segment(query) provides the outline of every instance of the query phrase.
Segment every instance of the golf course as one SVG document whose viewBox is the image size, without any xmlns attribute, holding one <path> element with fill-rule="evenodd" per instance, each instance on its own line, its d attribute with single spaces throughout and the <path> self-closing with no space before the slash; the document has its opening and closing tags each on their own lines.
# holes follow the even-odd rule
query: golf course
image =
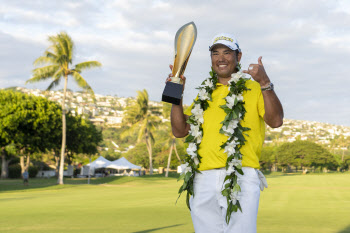
<svg viewBox="0 0 350 233">
<path fill-rule="evenodd" d="M 8 233 L 33 232 L 57 233 L 96 232 L 100 233 L 119 232 L 123 233 L 170 232 L 179 232 L 183 233 L 194 232 L 189 211 L 185 204 L 185 196 L 181 197 L 175 206 L 178 188 L 181 184 L 177 182 L 176 175 L 172 173 L 172 177 L 166 178 L 162 175 L 135 177 L 118 177 L 94 178 L 88 186 L 87 179 L 64 179 L 65 185 L 56 185 L 56 179 L 29 179 L 29 186 L 24 186 L 21 179 L 10 179 L 0 180 L 0 233 Z M 341 233 L 350 232 L 350 172 L 345 173 L 315 174 L 291 174 L 273 173 L 266 176 L 269 187 L 261 193 L 258 217 L 258 232 L 319 233 Z"/>
</svg>

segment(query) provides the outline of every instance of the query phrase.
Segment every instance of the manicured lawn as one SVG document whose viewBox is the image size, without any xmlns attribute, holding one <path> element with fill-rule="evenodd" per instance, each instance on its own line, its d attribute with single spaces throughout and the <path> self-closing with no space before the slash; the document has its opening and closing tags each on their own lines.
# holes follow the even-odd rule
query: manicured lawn
<svg viewBox="0 0 350 233">
<path fill-rule="evenodd" d="M 31 179 L 29 187 L 24 187 L 21 180 L 0 180 L 0 232 L 46 232 L 68 232 L 139 232 L 179 232 L 183 233 L 194 232 L 191 221 L 190 214 L 185 204 L 185 197 L 180 198 L 176 206 L 175 203 L 179 186 L 175 178 L 165 178 L 158 176 L 148 177 L 123 177 L 95 179 L 91 181 L 92 185 L 86 185 L 86 179 L 65 179 L 65 186 L 57 186 L 54 179 Z M 258 219 L 258 232 L 309 232 L 334 232 L 341 233 L 350 232 L 350 173 L 343 174 L 273 175 L 267 175 L 269 186 L 261 195 Z"/>
</svg>

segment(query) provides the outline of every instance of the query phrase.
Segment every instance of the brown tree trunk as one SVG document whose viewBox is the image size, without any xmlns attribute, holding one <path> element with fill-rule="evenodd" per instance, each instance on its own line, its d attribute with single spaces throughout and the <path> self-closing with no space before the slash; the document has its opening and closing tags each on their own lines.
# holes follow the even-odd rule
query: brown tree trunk
<svg viewBox="0 0 350 233">
<path fill-rule="evenodd" d="M 165 175 L 165 177 L 168 177 L 169 170 L 171 159 L 171 158 L 173 147 L 174 146 L 172 142 L 171 146 L 170 151 L 168 158 L 167 169 Z"/>
<path fill-rule="evenodd" d="M 21 174 L 29 168 L 30 161 L 30 157 L 28 154 L 26 157 L 26 163 L 24 162 L 25 158 L 25 155 L 22 154 L 20 157 L 21 173 Z"/>
<path fill-rule="evenodd" d="M 152 158 L 152 149 L 150 140 L 148 134 L 148 132 L 146 132 L 146 145 L 149 155 L 149 159 L 150 169 L 149 167 L 150 171 L 150 175 L 153 175 L 153 171 Z"/>
<path fill-rule="evenodd" d="M 1 175 L 1 179 L 5 179 L 8 178 L 8 165 L 12 159 L 6 160 L 6 154 L 4 146 L 3 148 L 2 146 L 1 151 L 2 164 Z"/>
<path fill-rule="evenodd" d="M 60 159 L 59 161 L 59 156 L 57 156 L 58 152 L 57 154 L 55 150 L 53 153 L 54 153 L 55 165 L 55 174 L 56 178 L 58 178 L 59 170 L 59 165 Z"/>
<path fill-rule="evenodd" d="M 177 158 L 179 161 L 181 165 L 181 160 L 178 154 L 176 146 L 176 139 L 177 138 L 173 137 L 173 142 L 175 153 L 177 157 Z"/>
<path fill-rule="evenodd" d="M 64 164 L 65 155 L 66 137 L 66 114 L 65 105 L 66 93 L 67 87 L 68 77 L 69 76 L 65 75 L 65 80 L 63 97 L 62 106 L 62 144 L 61 149 L 60 164 L 58 182 L 58 184 L 62 185 L 64 184 L 63 182 Z"/>
</svg>

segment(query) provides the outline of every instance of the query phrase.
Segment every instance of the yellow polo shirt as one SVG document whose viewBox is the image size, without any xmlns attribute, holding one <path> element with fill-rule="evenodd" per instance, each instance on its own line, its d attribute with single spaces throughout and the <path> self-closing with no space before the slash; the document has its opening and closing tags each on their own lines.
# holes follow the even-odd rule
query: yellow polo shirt
<svg viewBox="0 0 350 233">
<path fill-rule="evenodd" d="M 202 141 L 198 150 L 198 154 L 202 157 L 199 170 L 206 170 L 225 167 L 227 158 L 227 155 L 220 147 L 223 143 L 227 141 L 228 137 L 219 132 L 222 125 L 219 123 L 225 119 L 226 113 L 219 106 L 226 104 L 225 97 L 228 95 L 229 91 L 228 85 L 225 85 L 218 83 L 216 88 L 212 94 L 212 101 L 208 101 L 209 106 L 205 112 L 204 111 L 203 136 Z M 249 80 L 246 83 L 247 88 L 252 90 L 244 91 L 243 96 L 245 103 L 246 114 L 245 115 L 244 121 L 240 121 L 242 126 L 252 129 L 244 132 L 250 136 L 244 136 L 246 140 L 245 144 L 240 150 L 243 156 L 242 161 L 242 166 L 245 167 L 260 168 L 259 161 L 261 153 L 262 145 L 264 141 L 265 133 L 265 124 L 263 118 L 265 113 L 264 102 L 259 83 L 255 81 Z M 194 103 L 183 113 L 189 116 L 192 115 L 191 111 Z"/>
</svg>

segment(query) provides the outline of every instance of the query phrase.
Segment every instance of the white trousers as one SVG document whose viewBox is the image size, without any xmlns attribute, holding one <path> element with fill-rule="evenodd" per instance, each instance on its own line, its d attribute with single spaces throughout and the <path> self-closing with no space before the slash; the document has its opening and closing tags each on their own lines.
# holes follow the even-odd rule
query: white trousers
<svg viewBox="0 0 350 233">
<path fill-rule="evenodd" d="M 229 224 L 226 224 L 225 218 L 227 207 L 227 201 L 226 197 L 222 196 L 221 192 L 224 186 L 223 183 L 226 173 L 225 168 L 202 171 L 200 173 L 196 173 L 194 181 L 194 197 L 192 196 L 190 200 L 191 214 L 194 227 L 196 233 L 256 233 L 256 225 L 260 194 L 260 180 L 256 169 L 248 167 L 243 167 L 244 176 L 238 174 L 238 183 L 241 187 L 240 200 L 242 211 L 233 212 Z"/>
</svg>

